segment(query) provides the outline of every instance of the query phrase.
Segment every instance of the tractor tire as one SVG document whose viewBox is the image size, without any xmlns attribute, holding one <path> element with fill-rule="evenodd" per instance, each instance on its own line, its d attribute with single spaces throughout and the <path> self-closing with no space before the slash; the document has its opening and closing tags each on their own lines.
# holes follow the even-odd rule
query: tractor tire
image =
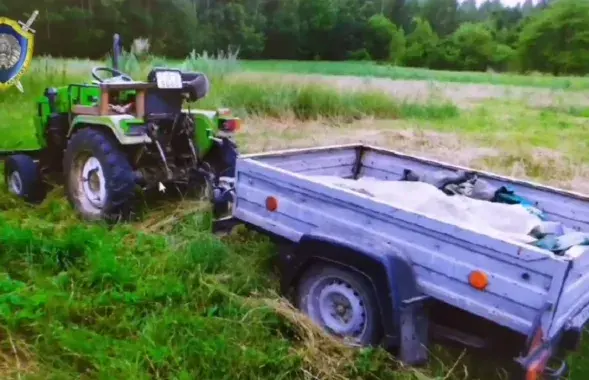
<svg viewBox="0 0 589 380">
<path fill-rule="evenodd" d="M 136 184 L 133 169 L 124 153 L 110 136 L 103 132 L 95 129 L 86 128 L 76 132 L 70 140 L 65 152 L 63 164 L 65 179 L 65 188 L 69 202 L 85 220 L 104 220 L 110 222 L 114 222 L 126 219 L 129 215 L 130 207 L 134 197 Z"/>
<path fill-rule="evenodd" d="M 30 203 L 38 203 L 42 202 L 46 195 L 45 186 L 42 180 L 38 164 L 29 156 L 22 154 L 17 154 L 9 157 L 5 162 L 4 174 L 5 178 L 5 183 L 9 192 Z"/>
<path fill-rule="evenodd" d="M 382 324 L 380 310 L 373 288 L 368 280 L 356 272 L 334 265 L 318 264 L 307 269 L 298 282 L 296 294 L 296 306 L 317 325 L 332 335 L 341 338 L 348 344 L 354 346 L 369 346 L 378 345 L 382 338 Z"/>
</svg>

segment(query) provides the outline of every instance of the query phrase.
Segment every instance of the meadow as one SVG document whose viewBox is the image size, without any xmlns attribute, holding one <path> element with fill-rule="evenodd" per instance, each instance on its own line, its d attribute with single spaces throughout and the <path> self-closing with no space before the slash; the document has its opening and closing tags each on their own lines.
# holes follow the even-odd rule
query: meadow
<svg viewBox="0 0 589 380">
<path fill-rule="evenodd" d="M 261 61 L 247 61 L 243 63 L 244 68 L 250 71 L 307 74 L 340 75 L 366 77 L 388 78 L 398 80 L 415 80 L 438 81 L 460 83 L 474 83 L 548 88 L 555 89 L 585 90 L 589 89 L 589 78 L 566 76 L 557 78 L 552 76 L 536 73 L 532 75 L 522 75 L 506 73 L 482 72 L 471 72 L 465 71 L 461 72 L 423 69 L 423 68 L 398 67 L 371 61 L 317 62 L 309 61 L 265 60 Z"/>
<path fill-rule="evenodd" d="M 278 295 L 278 281 L 273 265 L 273 247 L 267 238 L 242 228 L 221 239 L 209 234 L 210 216 L 206 205 L 196 201 L 155 201 L 140 221 L 113 227 L 84 223 L 73 214 L 58 187 L 41 206 L 32 207 L 0 192 L 0 372 L 5 379 L 344 379 L 503 379 L 504 371 L 484 357 L 434 345 L 429 366 L 418 370 L 400 367 L 390 355 L 378 349 L 351 350 L 324 335 Z M 170 62 L 174 66 L 205 71 L 212 79 L 212 93 L 197 106 L 204 108 L 228 106 L 244 118 L 244 126 L 236 138 L 242 152 L 354 142 L 364 142 L 589 193 L 589 110 L 589 79 L 441 72 L 377 66 L 371 63 L 241 62 L 232 57 L 192 56 L 183 62 Z M 93 61 L 38 58 L 22 81 L 26 93 L 11 89 L 1 95 L 0 149 L 35 148 L 33 121 L 36 99 L 47 86 L 89 81 Z M 573 380 L 589 377 L 588 345 L 570 359 Z M 144 78 L 149 66 L 166 64 L 163 58 L 140 62 L 130 57 L 122 68 L 136 78 Z"/>
</svg>

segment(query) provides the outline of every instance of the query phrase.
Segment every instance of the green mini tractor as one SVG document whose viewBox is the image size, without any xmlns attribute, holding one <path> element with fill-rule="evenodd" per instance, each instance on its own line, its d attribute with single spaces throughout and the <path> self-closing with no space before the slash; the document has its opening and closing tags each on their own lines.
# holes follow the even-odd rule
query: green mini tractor
<svg viewBox="0 0 589 380">
<path fill-rule="evenodd" d="M 5 182 L 9 191 L 30 202 L 36 203 L 43 200 L 51 183 L 63 183 L 69 202 L 87 220 L 119 220 L 128 216 L 138 189 L 160 191 L 170 187 L 191 190 L 198 188 L 207 189 L 219 212 L 228 206 L 231 196 L 225 193 L 233 176 L 237 149 L 232 137 L 239 127 L 241 121 L 225 109 L 210 111 L 191 109 L 191 104 L 206 96 L 209 90 L 209 79 L 202 73 L 162 68 L 153 69 L 144 81 L 138 81 L 117 69 L 121 48 L 119 37 L 115 34 L 113 50 L 113 67 L 95 67 L 92 71 L 93 83 L 70 85 L 58 88 L 47 88 L 37 103 L 35 119 L 37 141 L 41 148 L 37 151 L 15 152 L 5 159 Z"/>
</svg>

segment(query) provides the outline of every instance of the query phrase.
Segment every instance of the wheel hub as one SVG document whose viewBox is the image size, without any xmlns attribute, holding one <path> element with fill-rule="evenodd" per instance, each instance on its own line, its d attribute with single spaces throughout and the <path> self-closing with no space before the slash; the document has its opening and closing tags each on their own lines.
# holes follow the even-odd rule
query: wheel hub
<svg viewBox="0 0 589 380">
<path fill-rule="evenodd" d="M 82 170 L 82 189 L 84 197 L 96 208 L 103 208 L 106 200 L 106 191 L 104 173 L 100 162 L 95 157 L 91 157 L 86 160 Z"/>
<path fill-rule="evenodd" d="M 326 286 L 319 292 L 319 312 L 325 327 L 339 335 L 350 336 L 354 337 L 360 335 L 364 330 L 366 319 L 366 310 L 360 297 L 348 284 L 337 281 Z"/>
<path fill-rule="evenodd" d="M 17 195 L 21 193 L 22 191 L 22 180 L 20 174 L 14 170 L 9 177 L 8 181 L 8 185 L 10 192 Z"/>
</svg>

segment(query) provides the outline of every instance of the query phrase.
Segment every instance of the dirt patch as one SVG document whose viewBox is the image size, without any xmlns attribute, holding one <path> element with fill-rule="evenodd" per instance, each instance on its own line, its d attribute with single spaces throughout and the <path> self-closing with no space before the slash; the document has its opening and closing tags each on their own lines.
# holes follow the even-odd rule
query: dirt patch
<svg viewBox="0 0 589 380">
<path fill-rule="evenodd" d="M 239 143 L 243 153 L 264 152 L 274 150 L 343 144 L 362 143 L 396 150 L 400 152 L 448 162 L 456 165 L 494 172 L 516 178 L 532 180 L 558 187 L 589 194 L 589 166 L 570 160 L 566 155 L 554 150 L 543 148 L 525 148 L 508 145 L 502 146 L 499 141 L 491 142 L 482 142 L 452 133 L 445 133 L 422 129 L 409 122 L 400 120 L 376 120 L 366 119 L 351 124 L 321 121 L 271 120 L 270 119 L 250 119 L 239 137 Z"/>
<path fill-rule="evenodd" d="M 254 82 L 271 81 L 287 83 L 331 85 L 342 91 L 351 91 L 366 90 L 380 91 L 402 100 L 419 102 L 434 101 L 450 101 L 462 107 L 467 108 L 487 100 L 501 100 L 522 101 L 532 107 L 538 108 L 564 106 L 573 106 L 582 107 L 589 106 L 589 92 L 572 92 L 563 90 L 479 84 L 466 84 L 413 80 L 394 80 L 386 78 L 343 76 L 332 76 L 308 74 L 303 75 L 295 74 L 260 73 L 239 73 L 234 76 L 234 80 L 242 80 Z"/>
</svg>

